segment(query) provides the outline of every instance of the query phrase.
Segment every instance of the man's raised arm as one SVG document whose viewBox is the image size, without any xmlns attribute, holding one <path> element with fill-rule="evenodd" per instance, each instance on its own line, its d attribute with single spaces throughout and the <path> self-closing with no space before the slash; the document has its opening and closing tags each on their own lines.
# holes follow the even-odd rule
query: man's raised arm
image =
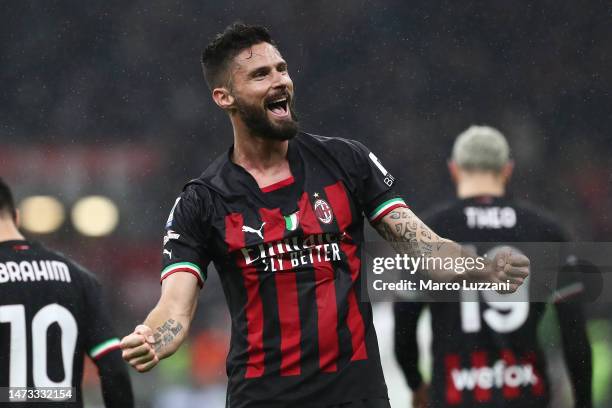
<svg viewBox="0 0 612 408">
<path fill-rule="evenodd" d="M 454 258 L 476 258 L 477 255 L 454 242 L 439 236 L 420 220 L 409 208 L 399 207 L 386 214 L 374 227 L 382 237 L 390 243 L 401 254 L 405 254 L 411 257 Z M 431 278 L 441 282 L 449 282 L 464 279 L 474 281 L 504 282 L 509 281 L 512 293 L 523 283 L 529 272 L 529 259 L 523 255 L 506 250 L 497 253 L 493 259 L 485 259 L 484 268 L 480 269 L 475 267 L 467 270 L 461 274 L 452 269 L 436 268 L 428 270 Z"/>
<path fill-rule="evenodd" d="M 153 368 L 161 359 L 171 356 L 179 347 L 186 337 L 196 309 L 199 289 L 198 282 L 193 275 L 185 273 L 176 273 L 163 280 L 160 300 L 150 313 L 143 324 L 137 326 L 133 332 L 122 339 L 121 344 L 123 358 L 139 372 L 146 372 Z"/>
</svg>

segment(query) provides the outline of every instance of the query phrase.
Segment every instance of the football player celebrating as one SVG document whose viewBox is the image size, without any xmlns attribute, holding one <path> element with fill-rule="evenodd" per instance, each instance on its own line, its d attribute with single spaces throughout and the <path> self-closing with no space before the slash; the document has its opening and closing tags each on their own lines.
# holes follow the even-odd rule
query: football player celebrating
<svg viewBox="0 0 612 408">
<path fill-rule="evenodd" d="M 204 73 L 215 103 L 228 114 L 233 128 L 233 146 L 209 166 L 199 178 L 188 183 L 175 203 L 166 225 L 161 298 L 144 323 L 123 339 L 124 358 L 139 371 L 147 371 L 174 352 L 184 340 L 196 308 L 198 289 L 205 283 L 207 266 L 212 260 L 220 276 L 232 319 L 231 345 L 227 363 L 228 383 L 227 406 L 233 408 L 256 407 L 389 407 L 387 391 L 382 372 L 370 305 L 359 301 L 363 294 L 359 284 L 364 215 L 400 250 L 431 254 L 442 240 L 421 222 L 392 189 L 394 179 L 372 153 L 359 142 L 300 133 L 294 106 L 294 89 L 287 64 L 265 28 L 237 23 L 218 36 L 204 51 L 202 61 Z M 439 280 L 471 279 L 510 280 L 516 289 L 528 274 L 528 261 L 525 257 L 505 254 L 483 271 L 471 271 L 460 277 L 449 269 L 431 272 Z M 458 253 L 459 245 L 449 243 Z"/>
</svg>

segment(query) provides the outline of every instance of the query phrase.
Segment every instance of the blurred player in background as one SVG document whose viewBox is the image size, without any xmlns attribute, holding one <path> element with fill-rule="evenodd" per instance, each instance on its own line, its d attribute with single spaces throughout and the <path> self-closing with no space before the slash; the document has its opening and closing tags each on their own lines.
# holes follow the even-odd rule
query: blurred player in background
<svg viewBox="0 0 612 408">
<path fill-rule="evenodd" d="M 426 303 L 395 303 L 395 350 L 397 359 L 413 392 L 413 404 L 415 408 L 436 407 L 514 407 L 519 408 L 546 407 L 550 399 L 550 388 L 543 354 L 537 342 L 537 328 L 546 307 L 545 303 L 529 303 L 526 293 L 529 285 L 525 284 L 525 294 L 516 302 L 487 302 L 486 296 L 472 298 L 470 302 L 454 303 L 433 302 L 429 304 L 432 317 L 433 345 L 433 374 L 431 388 L 424 382 L 418 368 L 419 351 L 416 340 L 416 329 L 419 316 Z M 540 210 L 506 197 L 505 189 L 513 168 L 506 139 L 498 130 L 484 126 L 472 126 L 460 135 L 455 142 L 449 167 L 452 178 L 456 184 L 458 200 L 425 218 L 432 228 L 450 238 L 462 242 L 560 242 L 568 240 L 562 227 Z M 579 299 L 583 286 L 576 274 L 560 275 L 554 304 L 559 318 L 563 348 L 575 396 L 575 408 L 591 407 L 591 354 L 581 303 L 565 301 Z M 537 276 L 538 270 L 533 270 L 531 277 Z"/>
<path fill-rule="evenodd" d="M 110 323 L 110 317 L 102 296 L 102 288 L 94 276 L 62 255 L 44 248 L 41 244 L 25 240 L 18 229 L 18 216 L 9 187 L 0 179 L 0 351 L 0 387 L 35 387 L 39 388 L 60 387 L 75 387 L 72 396 L 76 402 L 39 400 L 14 404 L 40 407 L 82 406 L 81 384 L 83 372 L 84 356 L 88 355 L 98 367 L 102 386 L 102 393 L 106 407 L 127 408 L 134 406 L 130 378 L 119 349 L 119 341 Z"/>
<path fill-rule="evenodd" d="M 359 301 L 360 248 L 363 240 L 364 213 L 373 225 L 382 226 L 388 240 L 414 241 L 413 251 L 432 251 L 430 243 L 443 241 L 416 218 L 392 188 L 394 179 L 366 147 L 355 141 L 317 136 L 299 132 L 294 106 L 294 91 L 287 65 L 264 27 L 235 24 L 214 40 L 203 53 L 204 74 L 216 104 L 229 114 L 234 134 L 234 145 L 205 171 L 201 177 L 189 183 L 175 203 L 168 220 L 164 239 L 161 299 L 144 323 L 123 339 L 124 358 L 139 371 L 147 371 L 174 352 L 184 340 L 196 308 L 198 291 L 204 284 L 207 266 L 213 260 L 221 279 L 232 318 L 231 346 L 227 362 L 228 383 L 227 406 L 232 408 L 255 407 L 389 407 L 387 391 L 382 372 L 370 304 Z M 528 273 L 526 257 L 505 258 L 509 277 L 517 287 Z M 468 277 L 496 279 L 507 277 L 502 269 L 492 262 L 485 271 L 469 271 Z M 453 271 L 440 271 L 437 279 L 448 280 L 458 278 Z"/>
</svg>

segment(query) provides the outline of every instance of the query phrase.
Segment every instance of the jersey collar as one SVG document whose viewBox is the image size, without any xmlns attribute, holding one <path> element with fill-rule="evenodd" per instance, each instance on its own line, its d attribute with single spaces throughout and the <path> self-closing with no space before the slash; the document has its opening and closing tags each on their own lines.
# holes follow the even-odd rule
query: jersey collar
<svg viewBox="0 0 612 408">
<path fill-rule="evenodd" d="M 249 192 L 263 198 L 269 194 L 263 192 L 252 175 L 241 166 L 233 162 L 231 159 L 234 147 L 234 144 L 228 149 L 227 156 L 227 161 L 229 165 L 229 168 L 232 173 L 232 178 L 235 178 L 239 184 L 246 188 Z M 288 146 L 287 157 L 289 163 L 291 174 L 296 185 L 301 185 L 303 177 L 302 164 L 302 160 L 298 150 L 297 144 L 294 139 L 289 140 Z"/>
</svg>

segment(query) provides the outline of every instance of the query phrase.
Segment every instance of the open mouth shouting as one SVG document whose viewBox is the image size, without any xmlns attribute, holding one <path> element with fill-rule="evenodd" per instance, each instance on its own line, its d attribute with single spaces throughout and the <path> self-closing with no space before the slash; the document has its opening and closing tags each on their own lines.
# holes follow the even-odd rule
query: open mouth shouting
<svg viewBox="0 0 612 408">
<path fill-rule="evenodd" d="M 265 104 L 266 110 L 270 112 L 273 117 L 280 118 L 286 118 L 290 116 L 289 101 L 289 95 L 283 95 L 281 96 L 273 97 Z"/>
</svg>

